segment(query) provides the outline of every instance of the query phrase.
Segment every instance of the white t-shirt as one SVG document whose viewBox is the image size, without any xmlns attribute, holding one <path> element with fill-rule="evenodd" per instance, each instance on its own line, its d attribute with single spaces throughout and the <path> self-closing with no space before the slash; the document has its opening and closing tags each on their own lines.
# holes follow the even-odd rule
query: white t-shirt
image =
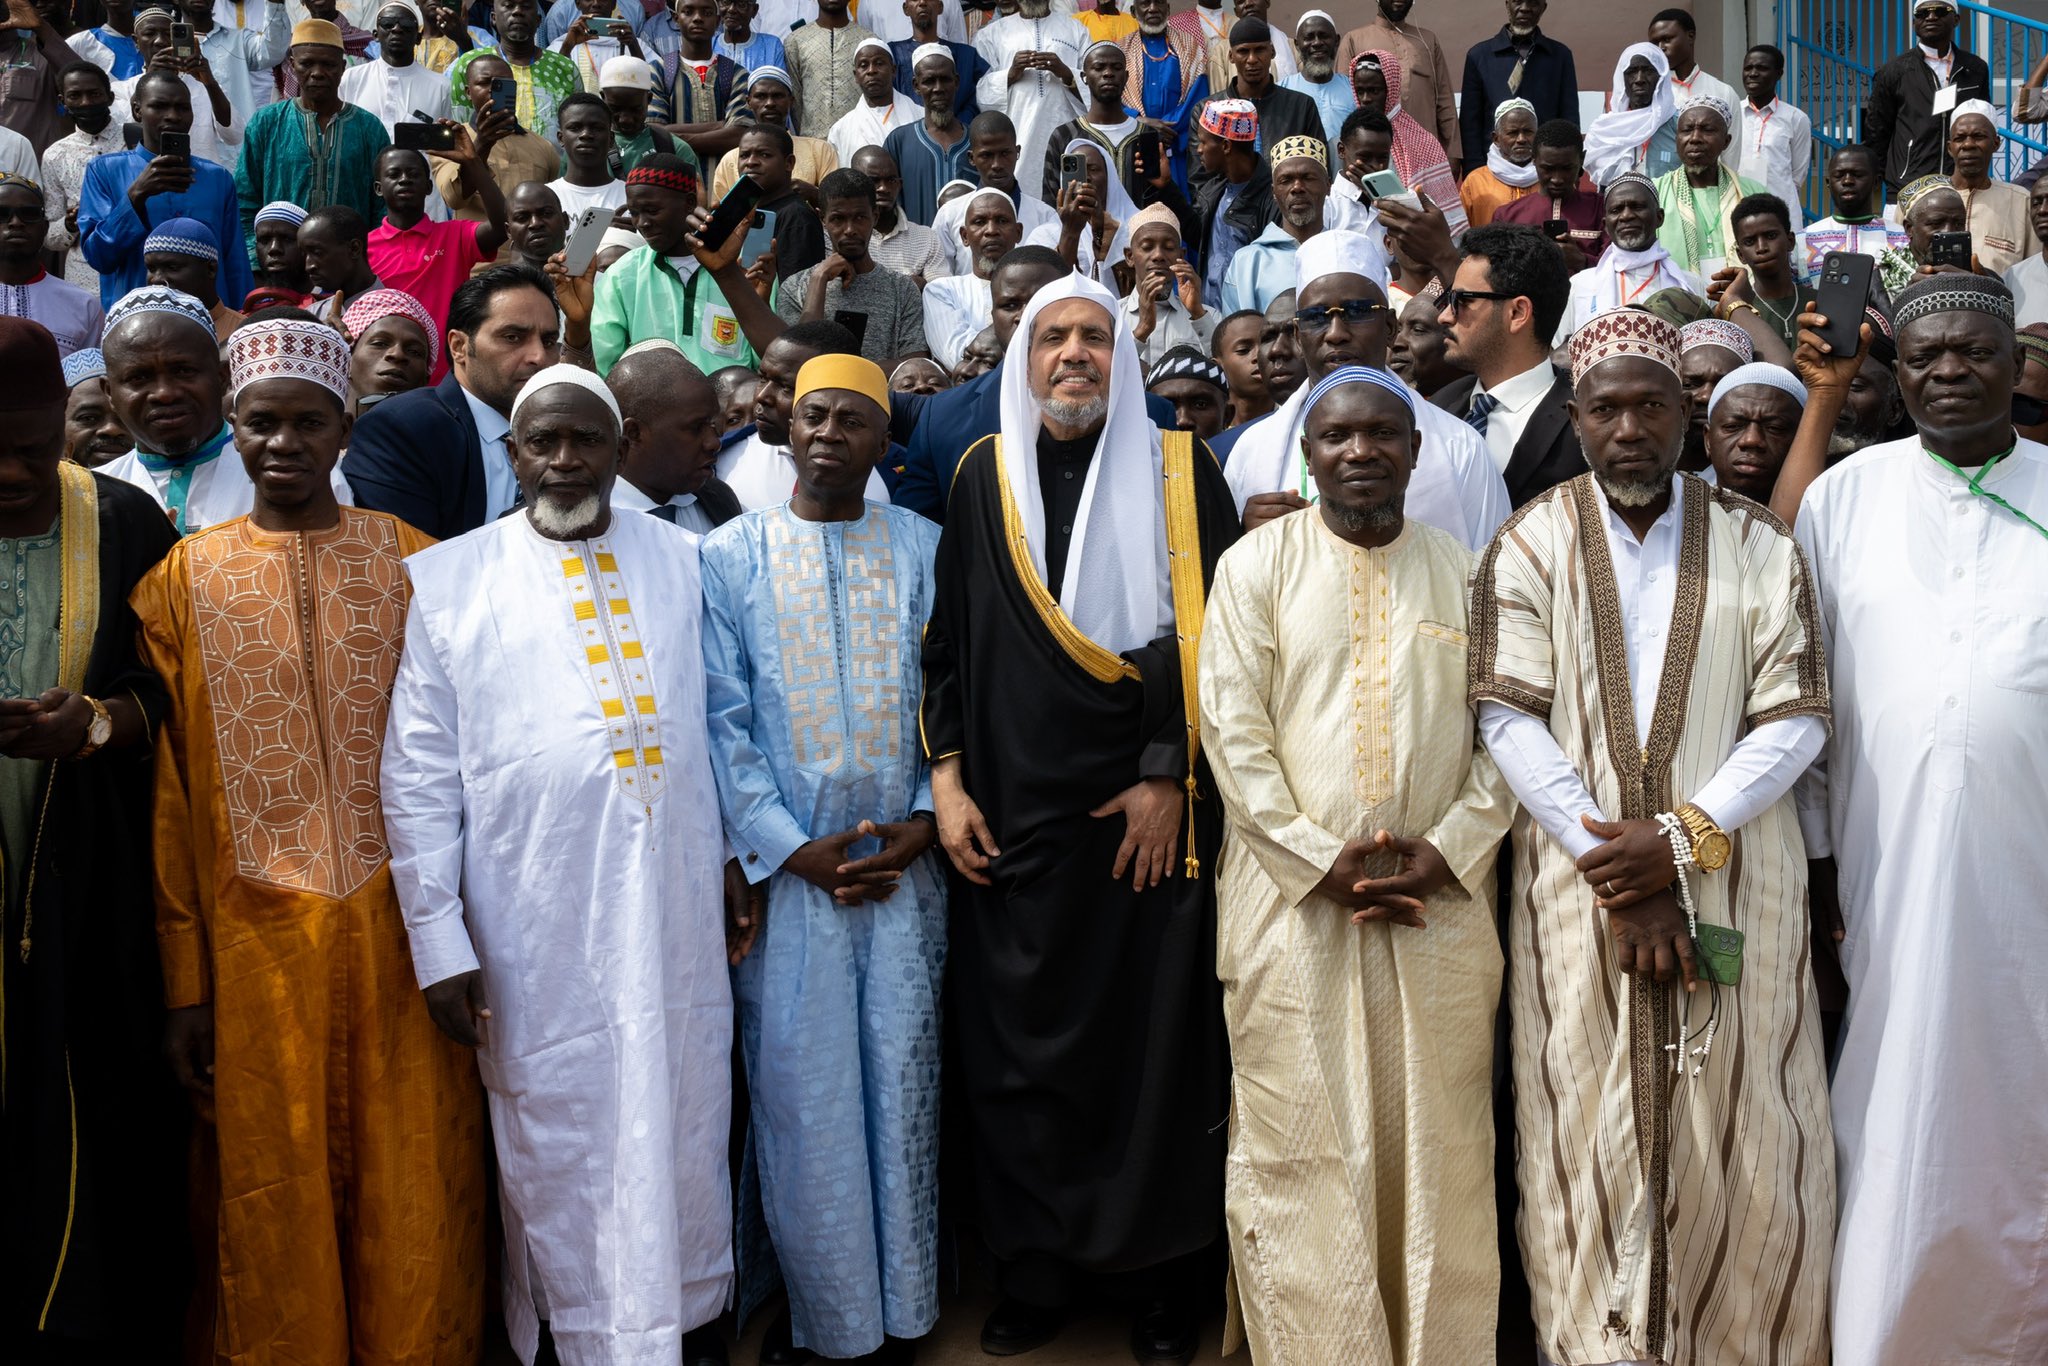
<svg viewBox="0 0 2048 1366">
<path fill-rule="evenodd" d="M 623 181 L 613 180 L 597 187 L 573 185 L 564 177 L 548 183 L 548 188 L 555 193 L 565 214 L 573 217 L 586 208 L 596 206 L 610 209 L 615 212 L 625 205 L 625 187 Z"/>
</svg>

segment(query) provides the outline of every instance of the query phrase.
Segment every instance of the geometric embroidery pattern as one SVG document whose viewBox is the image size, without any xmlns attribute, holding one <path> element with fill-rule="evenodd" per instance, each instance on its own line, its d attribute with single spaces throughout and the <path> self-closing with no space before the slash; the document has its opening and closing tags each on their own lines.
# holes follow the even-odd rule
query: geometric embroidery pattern
<svg viewBox="0 0 2048 1366">
<path fill-rule="evenodd" d="M 1390 586 L 1381 551 L 1351 551 L 1349 599 L 1351 648 L 1351 714 L 1356 794 L 1364 804 L 1375 807 L 1389 798 L 1393 782 L 1390 724 L 1391 708 Z"/>
<path fill-rule="evenodd" d="M 852 759 L 868 772 L 899 760 L 901 744 L 901 659 L 904 639 L 888 519 L 868 515 L 860 524 L 803 522 L 784 509 L 768 520 L 769 577 L 776 595 L 779 642 L 795 765 L 813 773 L 836 773 Z M 826 554 L 826 537 L 837 537 L 840 554 Z"/>
<path fill-rule="evenodd" d="M 617 770 L 625 791 L 651 807 L 665 789 L 655 698 L 643 647 L 619 571 L 607 539 L 574 542 L 577 551 L 561 560 L 581 644 L 607 727 Z"/>
<path fill-rule="evenodd" d="M 380 806 L 379 771 L 389 696 L 402 643 L 407 594 L 396 532 L 388 522 L 344 511 L 337 530 L 292 535 L 283 544 L 243 523 L 231 534 L 201 536 L 188 543 L 195 631 L 211 700 L 223 796 L 240 874 L 257 882 L 340 899 L 360 887 L 388 858 Z"/>
</svg>

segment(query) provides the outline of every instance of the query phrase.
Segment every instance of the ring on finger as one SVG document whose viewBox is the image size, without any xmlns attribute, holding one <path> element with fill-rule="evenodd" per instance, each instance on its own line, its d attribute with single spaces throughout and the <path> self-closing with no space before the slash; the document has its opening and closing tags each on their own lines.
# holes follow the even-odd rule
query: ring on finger
<svg viewBox="0 0 2048 1366">
<path fill-rule="evenodd" d="M 1611 877 L 1603 883 L 1603 893 L 1610 898 L 1617 894 Z"/>
</svg>

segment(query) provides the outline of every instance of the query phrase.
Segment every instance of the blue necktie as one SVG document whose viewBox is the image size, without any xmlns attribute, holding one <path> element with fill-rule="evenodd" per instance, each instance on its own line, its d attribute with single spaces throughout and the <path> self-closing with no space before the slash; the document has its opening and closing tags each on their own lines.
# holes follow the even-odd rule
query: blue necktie
<svg viewBox="0 0 2048 1366">
<path fill-rule="evenodd" d="M 1483 436 L 1487 431 L 1490 413 L 1498 406 L 1499 400 L 1490 394 L 1480 393 L 1474 396 L 1465 420 L 1472 428 Z"/>
</svg>

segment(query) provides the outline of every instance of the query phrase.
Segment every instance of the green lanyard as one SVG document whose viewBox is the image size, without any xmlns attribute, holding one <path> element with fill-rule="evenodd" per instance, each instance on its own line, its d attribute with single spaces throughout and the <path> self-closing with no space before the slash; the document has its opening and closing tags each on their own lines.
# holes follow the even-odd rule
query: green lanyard
<svg viewBox="0 0 2048 1366">
<path fill-rule="evenodd" d="M 1946 459 L 1923 447 L 1923 453 L 1958 477 L 1966 480 L 1968 490 L 1972 495 L 1985 498 L 2012 514 L 2047 539 L 2048 529 L 1996 493 L 1982 487 L 1981 483 L 2002 460 L 2014 452 L 2016 445 L 1985 462 L 1974 476 L 1966 475 L 1962 469 Z"/>
</svg>

